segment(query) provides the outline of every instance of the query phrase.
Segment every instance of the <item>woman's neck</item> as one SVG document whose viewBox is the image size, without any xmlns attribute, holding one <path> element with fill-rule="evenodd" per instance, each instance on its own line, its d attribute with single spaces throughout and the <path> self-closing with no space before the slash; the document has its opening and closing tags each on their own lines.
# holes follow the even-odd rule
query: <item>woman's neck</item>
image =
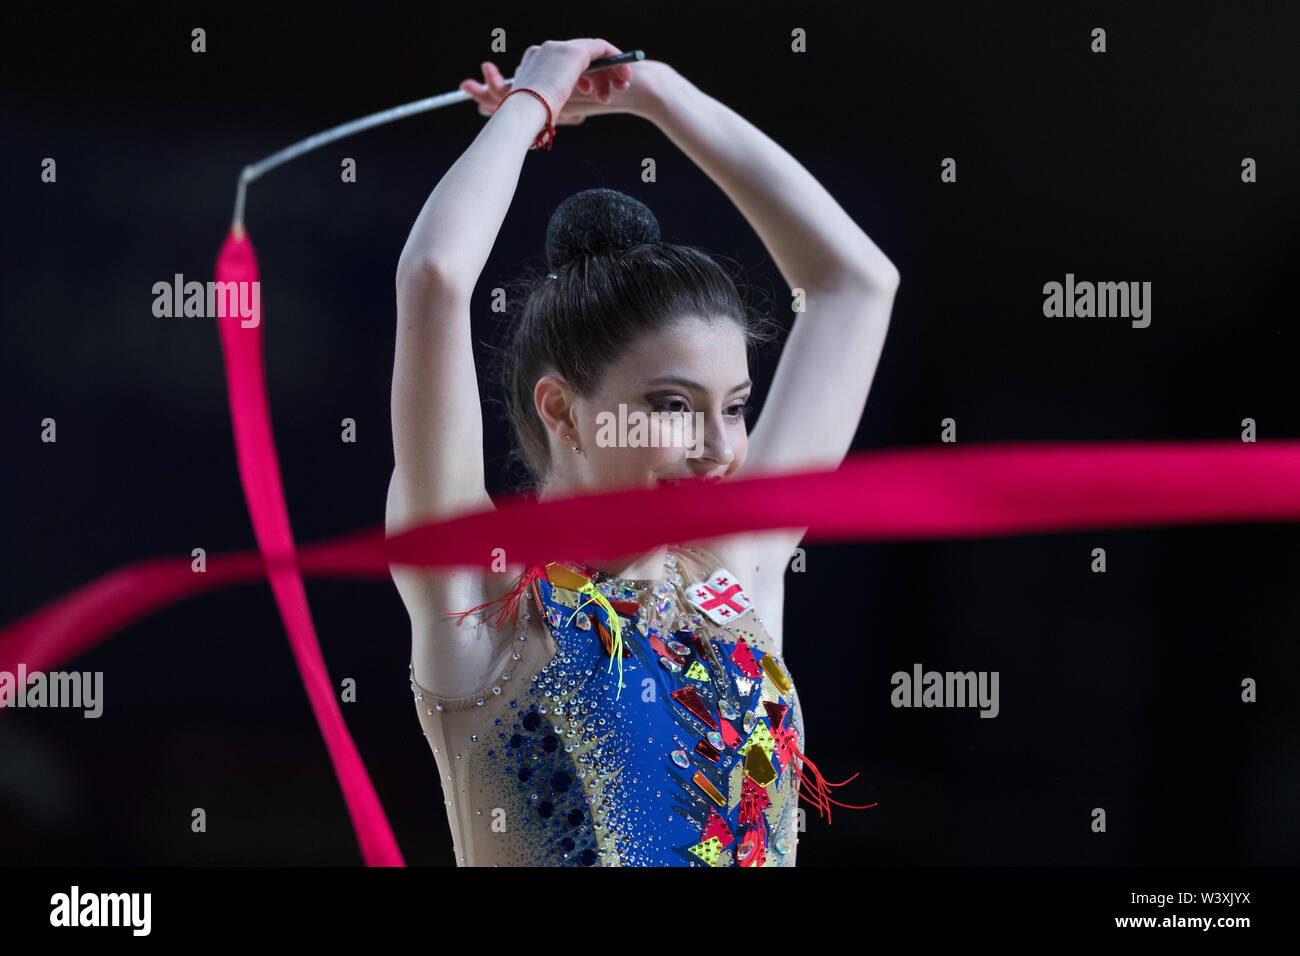
<svg viewBox="0 0 1300 956">
<path fill-rule="evenodd" d="M 660 581 L 666 579 L 665 568 L 667 550 L 666 546 L 659 546 L 651 550 L 638 554 L 602 559 L 594 563 L 588 562 L 594 568 L 601 571 L 610 577 L 623 579 Z"/>
<path fill-rule="evenodd" d="M 647 551 L 600 559 L 594 562 L 585 562 L 592 568 L 613 578 L 661 581 L 667 578 L 665 571 L 668 549 L 664 544 Z M 537 491 L 536 498 L 539 502 L 581 494 L 581 489 L 567 487 L 554 481 L 549 481 Z"/>
</svg>

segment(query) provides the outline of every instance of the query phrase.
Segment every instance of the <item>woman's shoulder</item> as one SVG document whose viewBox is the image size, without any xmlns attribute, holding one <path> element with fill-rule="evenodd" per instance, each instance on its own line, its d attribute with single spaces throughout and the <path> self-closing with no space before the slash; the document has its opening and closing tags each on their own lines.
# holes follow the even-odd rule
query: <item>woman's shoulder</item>
<svg viewBox="0 0 1300 956">
<path fill-rule="evenodd" d="M 757 587 L 784 580 L 784 571 L 790 555 L 785 552 L 785 540 L 781 535 L 743 534 L 720 538 L 693 541 L 680 545 L 675 548 L 693 569 L 707 576 L 722 568 L 734 576 L 742 585 L 747 583 Z"/>
<path fill-rule="evenodd" d="M 770 554 L 771 544 L 758 535 L 738 535 L 727 538 L 692 541 L 672 549 L 678 554 L 683 587 L 709 582 L 716 574 L 722 574 L 738 585 L 749 600 L 754 613 L 762 623 L 763 629 L 779 648 L 782 643 L 785 578 L 785 562 Z"/>
</svg>

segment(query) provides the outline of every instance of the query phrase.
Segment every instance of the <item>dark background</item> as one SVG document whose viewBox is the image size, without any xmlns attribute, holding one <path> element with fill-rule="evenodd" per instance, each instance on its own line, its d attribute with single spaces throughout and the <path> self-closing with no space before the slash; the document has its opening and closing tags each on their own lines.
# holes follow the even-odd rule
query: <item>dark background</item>
<svg viewBox="0 0 1300 956">
<path fill-rule="evenodd" d="M 3 35 L 2 263 L 0 622 L 7 623 L 117 567 L 147 558 L 255 548 L 236 469 L 216 323 L 152 316 L 153 282 L 211 278 L 241 167 L 310 134 L 367 113 L 450 89 L 490 57 L 510 76 L 527 44 L 591 34 L 666 61 L 772 136 L 817 176 L 899 267 L 904 278 L 855 450 L 932 444 L 951 415 L 961 441 L 1225 439 L 1254 417 L 1261 439 L 1299 438 L 1295 274 L 1298 217 L 1293 4 L 1056 5 L 739 5 L 653 3 L 622 10 L 437 4 L 238 10 L 222 2 L 81 12 L 5 9 Z M 1093 531 L 936 542 L 808 545 L 808 573 L 788 575 L 786 654 L 804 700 L 810 753 L 830 780 L 862 772 L 838 799 L 880 806 L 809 821 L 799 864 L 1294 864 L 1298 862 L 1297 527 L 1259 523 Z M 245 584 L 189 599 L 138 622 L 62 668 L 105 672 L 105 714 L 13 709 L 0 715 L 0 860 L 59 864 L 359 864 L 360 851 L 267 584 Z M 464 104 L 366 132 L 271 172 L 249 189 L 247 220 L 262 268 L 269 394 L 294 533 L 303 544 L 382 524 L 392 453 L 389 418 L 396 260 L 422 202 L 485 121 Z M 755 235 L 722 193 L 648 122 L 605 116 L 561 131 L 551 153 L 532 152 L 474 302 L 475 333 L 485 363 L 504 328 L 486 296 L 539 257 L 549 212 L 575 190 L 606 185 L 642 198 L 658 213 L 666 237 L 740 260 L 758 292 L 784 305 L 788 292 Z M 408 864 L 454 863 L 437 771 L 409 697 L 410 621 L 390 581 L 307 580 L 308 597 L 332 679 L 356 678 L 360 699 L 343 710 Z M 889 675 L 917 662 L 927 669 L 1000 671 L 1001 714 L 891 708 Z M 1153 324 L 1136 330 L 1124 319 L 1044 319 L 1041 286 L 1070 272 L 1081 280 L 1152 281 Z M 489 491 L 506 489 L 506 432 L 492 404 L 486 417 Z M 780 352 L 773 345 L 753 370 L 760 403 Z M 490 30 L 506 27 L 510 53 L 490 54 Z M 192 807 L 207 808 L 209 833 L 189 832 Z M 1259 680 L 1259 703 L 1240 703 L 1241 679 Z M 1092 548 L 1107 549 L 1109 573 L 1089 573 Z M 358 444 L 339 441 L 341 418 L 358 420 Z M 357 159 L 358 183 L 340 183 L 341 157 Z M 640 182 L 640 159 L 657 158 L 658 183 Z M 957 158 L 959 183 L 940 183 L 940 162 Z M 190 53 L 192 27 L 207 29 L 208 53 Z M 1108 53 L 1088 52 L 1095 26 L 1108 30 Z M 58 160 L 58 184 L 39 181 L 44 156 Z M 1108 833 L 1090 833 L 1090 810 L 1107 809 Z M 808 53 L 789 52 L 794 26 L 808 30 Z M 38 440 L 45 416 L 58 420 L 58 444 Z M 1258 160 L 1258 183 L 1239 181 L 1244 156 Z"/>
</svg>

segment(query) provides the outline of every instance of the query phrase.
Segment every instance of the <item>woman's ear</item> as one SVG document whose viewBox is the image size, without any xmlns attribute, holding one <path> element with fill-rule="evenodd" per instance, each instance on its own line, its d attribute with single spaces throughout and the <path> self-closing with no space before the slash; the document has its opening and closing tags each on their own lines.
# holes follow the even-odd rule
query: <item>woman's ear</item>
<svg viewBox="0 0 1300 956">
<path fill-rule="evenodd" d="M 569 384 L 557 375 L 547 374 L 537 381 L 534 391 L 534 403 L 537 412 L 547 430 L 562 442 L 571 443 L 576 440 L 576 423 L 574 415 L 574 394 Z"/>
</svg>

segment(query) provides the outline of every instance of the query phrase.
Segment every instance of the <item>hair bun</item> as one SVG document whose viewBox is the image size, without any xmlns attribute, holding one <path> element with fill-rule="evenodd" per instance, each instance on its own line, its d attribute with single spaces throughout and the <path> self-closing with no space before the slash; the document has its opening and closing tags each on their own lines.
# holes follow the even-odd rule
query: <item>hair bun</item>
<svg viewBox="0 0 1300 956">
<path fill-rule="evenodd" d="M 546 235 L 546 256 L 550 269 L 558 270 L 585 255 L 623 251 L 642 243 L 660 242 L 660 226 L 652 211 L 642 202 L 624 193 L 606 188 L 593 188 L 576 193 L 561 202 L 550 218 Z"/>
</svg>

